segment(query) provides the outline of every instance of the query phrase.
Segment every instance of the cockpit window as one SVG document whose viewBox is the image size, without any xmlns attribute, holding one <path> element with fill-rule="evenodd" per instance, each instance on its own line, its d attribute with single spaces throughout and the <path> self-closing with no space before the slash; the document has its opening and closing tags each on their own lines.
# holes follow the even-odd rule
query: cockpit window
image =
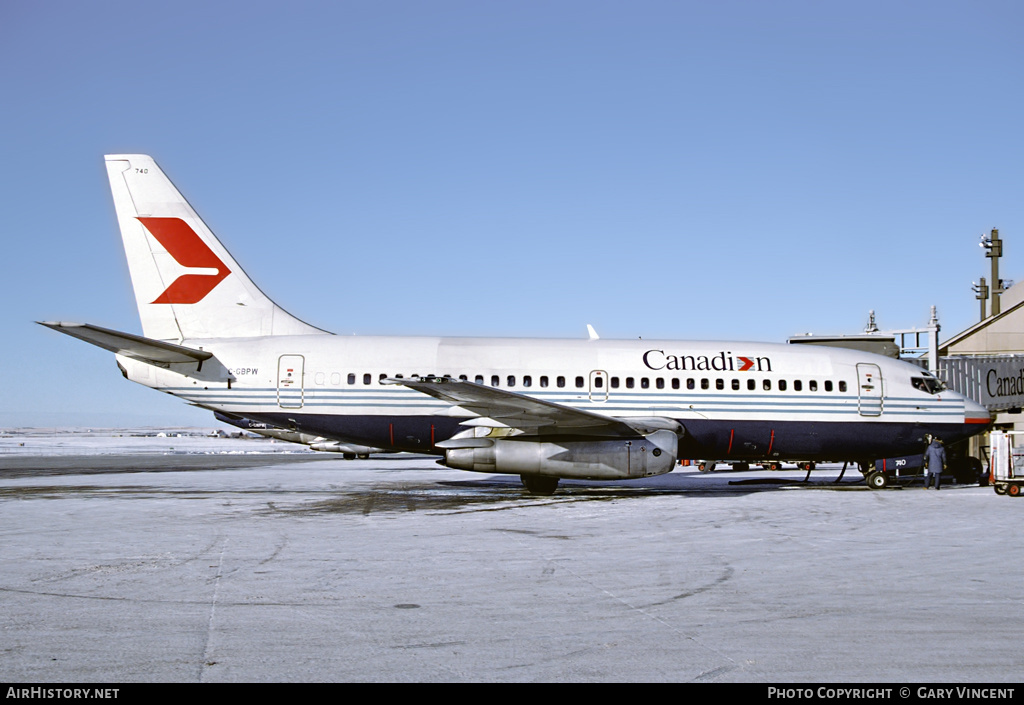
<svg viewBox="0 0 1024 705">
<path fill-rule="evenodd" d="M 930 394 L 936 394 L 944 390 L 946 387 L 944 383 L 935 377 L 927 376 L 929 377 L 913 377 L 911 381 L 914 388 Z"/>
</svg>

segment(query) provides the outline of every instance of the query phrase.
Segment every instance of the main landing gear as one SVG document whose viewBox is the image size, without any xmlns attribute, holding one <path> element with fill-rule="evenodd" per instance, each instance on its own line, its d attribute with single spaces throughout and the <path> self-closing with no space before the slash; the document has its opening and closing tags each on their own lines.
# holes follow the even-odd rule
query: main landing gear
<svg viewBox="0 0 1024 705">
<path fill-rule="evenodd" d="M 537 495 L 548 496 L 553 494 L 557 488 L 560 478 L 536 475 L 521 474 L 520 479 L 528 491 L 532 494 Z"/>
</svg>

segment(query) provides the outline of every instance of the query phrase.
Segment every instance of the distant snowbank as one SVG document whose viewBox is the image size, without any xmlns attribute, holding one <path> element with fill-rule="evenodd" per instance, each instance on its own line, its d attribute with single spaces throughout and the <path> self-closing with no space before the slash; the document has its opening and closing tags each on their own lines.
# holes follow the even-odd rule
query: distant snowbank
<svg viewBox="0 0 1024 705">
<path fill-rule="evenodd" d="M 183 454 L 294 453 L 309 454 L 316 453 L 301 445 L 264 438 L 223 438 L 214 436 L 215 430 L 188 428 L 163 429 L 149 428 L 125 429 L 41 428 L 19 428 L 15 429 L 0 429 L 0 457 L 15 455 L 74 455 L 107 454 L 127 455 L 136 454 Z"/>
</svg>

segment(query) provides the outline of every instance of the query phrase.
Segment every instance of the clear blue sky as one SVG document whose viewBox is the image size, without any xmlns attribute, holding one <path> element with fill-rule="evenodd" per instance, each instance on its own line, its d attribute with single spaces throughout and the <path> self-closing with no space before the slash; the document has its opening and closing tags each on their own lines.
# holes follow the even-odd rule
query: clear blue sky
<svg viewBox="0 0 1024 705">
<path fill-rule="evenodd" d="M 923 325 L 934 303 L 947 334 L 962 330 L 978 317 L 970 283 L 989 272 L 977 237 L 997 226 L 1006 241 L 1005 278 L 1024 278 L 1023 116 L 1024 4 L 1014 1 L 558 1 L 121 2 L 5 0 L 0 6 L 0 72 L 2 83 L 0 186 L 5 223 L 1 318 L 9 363 L 0 409 L 0 425 L 210 424 L 210 415 L 121 379 L 110 354 L 32 324 L 33 320 L 72 320 L 140 333 L 102 161 L 103 153 L 143 152 L 153 155 L 261 288 L 291 313 L 336 333 L 580 337 L 591 322 L 602 336 L 782 341 L 794 333 L 859 333 L 873 308 L 883 329 Z"/>
</svg>

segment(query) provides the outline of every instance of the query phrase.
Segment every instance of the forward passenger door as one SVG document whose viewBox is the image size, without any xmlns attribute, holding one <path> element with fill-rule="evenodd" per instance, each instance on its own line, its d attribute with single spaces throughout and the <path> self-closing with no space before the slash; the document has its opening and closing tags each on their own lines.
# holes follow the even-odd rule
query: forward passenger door
<svg viewBox="0 0 1024 705">
<path fill-rule="evenodd" d="M 883 409 L 883 383 L 881 371 L 878 365 L 871 363 L 857 363 L 858 387 L 858 410 L 860 415 L 876 417 L 882 415 Z"/>
</svg>

